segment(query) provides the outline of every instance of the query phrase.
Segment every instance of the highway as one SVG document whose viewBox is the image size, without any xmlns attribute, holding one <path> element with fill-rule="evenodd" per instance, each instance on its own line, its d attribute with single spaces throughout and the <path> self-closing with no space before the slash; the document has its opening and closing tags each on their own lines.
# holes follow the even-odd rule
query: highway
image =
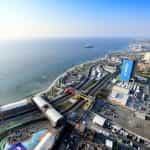
<svg viewBox="0 0 150 150">
<path fill-rule="evenodd" d="M 58 96 L 51 100 L 49 101 L 48 99 L 48 103 L 49 102 L 51 103 L 49 104 L 56 105 L 61 102 L 65 100 L 71 98 L 69 97 L 73 97 L 72 96 L 65 93 L 61 94 L 63 95 Z M 84 77 L 84 80 L 79 83 L 79 84 L 72 88 L 79 90 L 83 90 L 82 89 L 85 84 L 87 84 L 87 82 L 89 82 L 92 70 L 96 65 L 97 64 L 95 64 L 91 66 L 89 70 L 88 75 L 85 79 Z"/>
<path fill-rule="evenodd" d="M 95 64 L 91 66 L 89 70 L 88 75 L 85 79 L 86 80 L 83 80 L 80 84 L 75 87 L 77 90 L 81 90 L 84 86 L 86 84 L 87 84 L 90 79 L 92 71 L 92 69 L 97 65 Z"/>
<path fill-rule="evenodd" d="M 64 110 L 60 110 L 60 112 L 64 115 L 68 114 L 74 111 L 79 108 L 83 105 L 84 105 L 86 101 L 82 100 L 81 100 L 79 101 L 78 101 L 74 104 L 68 108 Z"/>
<path fill-rule="evenodd" d="M 57 97 L 50 101 L 48 100 L 49 103 L 55 106 L 56 105 L 59 103 L 60 103 L 70 98 L 71 97 L 73 96 L 71 95 L 69 95 L 65 93 L 62 95 Z M 94 65 L 90 67 L 88 74 L 88 76 L 82 81 L 77 85 L 74 87 L 73 88 L 77 90 L 82 90 L 83 86 L 86 84 L 88 83 L 86 82 L 89 82 L 92 70 L 95 66 L 97 64 L 94 64 Z"/>
<path fill-rule="evenodd" d="M 19 117 L 24 116 L 34 116 L 32 115 L 36 113 L 38 114 L 40 113 L 36 106 L 34 104 L 33 107 L 28 108 L 30 109 L 24 110 L 23 111 L 16 113 L 18 114 L 13 114 L 9 117 L 4 120 L 2 120 L 2 123 L 6 122 L 4 121 L 9 121 L 10 119 L 10 121 L 14 119 L 15 120 L 19 115 Z M 58 109 L 57 108 L 57 105 L 62 102 L 70 98 L 71 96 L 72 95 L 64 94 L 62 95 L 57 98 L 54 99 L 56 100 L 51 101 L 47 100 L 48 102 L 54 106 L 54 108 Z M 105 81 L 108 81 L 108 79 L 111 75 L 107 76 L 106 76 L 104 80 L 100 81 L 102 80 L 98 81 L 99 82 L 95 85 L 93 86 L 95 87 L 91 87 L 93 88 L 89 90 L 87 94 L 92 95 L 94 91 L 95 91 L 103 85 Z M 66 110 L 57 110 L 59 111 L 66 114 L 66 113 L 76 109 L 77 108 L 84 104 L 84 102 L 82 101 L 78 101 L 80 102 L 75 103 L 72 107 Z"/>
<path fill-rule="evenodd" d="M 89 70 L 88 75 L 84 80 L 79 83 L 81 84 L 79 84 L 74 87 L 73 88 L 77 90 L 82 90 L 86 84 L 87 85 L 91 80 L 90 79 L 92 71 L 92 69 L 97 65 L 95 64 L 91 66 Z M 56 98 L 53 100 L 51 102 L 52 105 L 57 105 L 59 103 L 63 102 L 63 101 L 68 99 L 73 96 L 66 94 L 63 95 L 59 97 L 61 98 Z"/>
<path fill-rule="evenodd" d="M 0 119 L 0 124 L 4 124 L 2 123 L 7 122 L 14 120 L 16 121 L 18 117 L 22 117 L 21 116 L 25 117 L 24 120 L 26 117 L 24 116 L 35 116 L 32 114 L 36 114 L 36 113 L 40 115 L 40 111 L 38 109 L 35 105 L 30 105 L 30 107 L 17 112 L 17 114 L 10 114 L 12 115 L 8 117 L 1 120 Z M 61 95 L 57 97 L 50 101 L 50 100 L 46 98 L 47 102 L 54 106 L 54 108 L 58 109 L 57 108 L 57 105 L 61 103 L 62 102 L 63 102 L 73 96 L 64 93 L 64 94 Z M 99 81 L 89 90 L 87 92 L 88 95 L 93 95 L 94 92 L 98 90 L 97 89 L 104 85 L 105 81 L 106 81 L 110 78 L 111 78 L 112 75 L 110 74 L 111 75 L 106 75 L 103 79 Z M 73 110 L 75 110 L 80 107 L 86 102 L 84 101 L 79 101 L 69 108 L 65 110 L 57 110 L 63 114 L 67 114 Z M 89 70 L 88 77 L 81 82 L 77 87 L 76 85 L 76 89 L 78 90 L 82 89 L 83 86 L 88 82 L 89 82 L 91 74 L 93 67 L 95 67 L 96 63 L 95 65 L 91 66 Z M 39 116 L 39 120 L 40 118 Z"/>
<path fill-rule="evenodd" d="M 39 111 L 35 105 L 30 105 L 30 107 L 25 109 L 21 109 L 23 110 L 17 112 L 17 114 L 13 113 L 15 114 L 11 113 L 11 115 L 4 119 L 1 119 L 2 118 L 4 117 L 2 115 L 0 119 L 0 123 L 1 125 L 1 121 L 3 122 L 11 119 L 11 121 L 14 117 L 14 119 L 19 116 L 23 116 L 22 115 L 24 116 L 26 114 L 27 116 L 31 115 L 36 112 L 38 113 Z M 72 96 L 65 93 L 61 95 L 54 98 L 53 100 L 48 100 L 46 97 L 47 102 L 53 105 L 55 109 L 56 106 L 57 107 L 58 104 L 70 98 L 71 96 L 72 98 Z M 89 81 L 91 74 L 91 72 L 93 68 L 96 64 L 94 64 L 94 65 L 90 67 L 88 75 L 88 77 L 82 81 L 79 85 L 76 86 L 76 87 L 79 91 L 84 85 L 85 84 Z"/>
<path fill-rule="evenodd" d="M 92 66 L 91 67 L 88 74 L 87 81 L 85 81 L 83 85 L 82 86 L 81 88 L 80 86 L 80 90 L 86 90 L 86 86 L 93 80 L 90 80 L 92 72 L 92 69 L 98 65 L 97 63 Z M 101 69 L 104 71 L 103 66 Z M 96 77 L 95 76 L 95 78 L 96 78 Z"/>
<path fill-rule="evenodd" d="M 96 65 L 93 65 L 90 69 L 88 76 L 88 81 L 81 87 L 81 91 L 82 89 L 83 91 L 87 89 L 87 85 L 95 79 L 96 79 L 96 75 L 95 78 L 92 80 L 90 80 L 92 72 L 92 69 L 98 64 L 94 64 Z M 102 66 L 101 68 L 103 71 L 104 73 L 104 70 Z"/>
<path fill-rule="evenodd" d="M 111 79 L 112 81 L 112 74 L 108 74 L 96 83 L 89 89 L 84 93 L 87 95 L 94 96 L 94 95 L 97 91 L 99 89 L 103 87 L 105 86 L 103 85 L 106 85 Z"/>
</svg>

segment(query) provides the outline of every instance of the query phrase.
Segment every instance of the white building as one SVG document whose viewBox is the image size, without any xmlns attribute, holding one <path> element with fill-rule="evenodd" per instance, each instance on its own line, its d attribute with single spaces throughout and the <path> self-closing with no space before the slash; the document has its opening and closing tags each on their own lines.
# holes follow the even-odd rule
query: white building
<svg viewBox="0 0 150 150">
<path fill-rule="evenodd" d="M 108 148 L 112 149 L 113 147 L 113 141 L 108 139 L 105 140 L 105 144 Z"/>
<path fill-rule="evenodd" d="M 127 103 L 127 102 L 129 95 L 129 89 L 121 87 L 115 85 L 114 87 L 113 85 L 112 91 L 108 98 L 110 100 L 113 102 L 117 103 L 117 104 L 125 106 Z"/>
<path fill-rule="evenodd" d="M 94 117 L 92 122 L 95 124 L 103 127 L 106 120 L 105 118 L 101 116 L 96 114 L 95 117 Z"/>
</svg>

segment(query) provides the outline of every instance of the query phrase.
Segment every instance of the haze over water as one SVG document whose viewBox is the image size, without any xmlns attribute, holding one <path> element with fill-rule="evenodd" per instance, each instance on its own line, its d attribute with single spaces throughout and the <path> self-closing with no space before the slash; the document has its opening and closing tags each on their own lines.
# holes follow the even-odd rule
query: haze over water
<svg viewBox="0 0 150 150">
<path fill-rule="evenodd" d="M 62 73 L 67 69 L 73 66 L 89 60 L 95 59 L 103 56 L 107 53 L 113 50 L 126 50 L 130 41 L 131 43 L 131 39 L 119 38 L 48 38 L 50 39 L 26 40 L 0 41 L 0 105 L 12 102 L 20 99 L 26 96 L 28 96 L 35 92 L 47 87 L 58 75 Z M 87 44 L 92 44 L 95 48 L 83 48 Z"/>
</svg>

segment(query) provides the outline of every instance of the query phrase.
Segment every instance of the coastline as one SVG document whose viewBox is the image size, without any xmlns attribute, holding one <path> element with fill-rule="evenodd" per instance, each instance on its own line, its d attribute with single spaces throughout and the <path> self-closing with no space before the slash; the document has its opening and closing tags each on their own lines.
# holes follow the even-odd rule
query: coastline
<svg viewBox="0 0 150 150">
<path fill-rule="evenodd" d="M 40 92 L 44 91 L 53 83 L 56 78 L 62 74 L 68 69 L 76 65 L 90 61 L 92 61 L 98 58 L 99 57 L 104 57 L 105 54 L 111 53 L 111 51 L 122 51 L 127 48 L 129 43 L 132 40 L 128 38 L 114 38 L 116 39 L 108 38 L 99 38 L 95 39 L 93 36 L 92 38 L 88 37 L 90 38 L 86 38 L 80 39 L 80 38 L 68 40 L 70 39 L 68 39 L 64 41 L 62 38 L 62 42 L 58 40 L 60 39 L 51 40 L 47 39 L 45 43 L 44 44 L 45 46 L 49 48 L 45 50 L 45 54 L 44 54 L 40 56 L 42 60 L 40 63 L 37 57 L 33 55 L 34 56 L 32 59 L 31 64 L 28 68 L 28 63 L 24 65 L 24 64 L 20 63 L 16 64 L 14 64 L 14 69 L 11 65 L 10 67 L 12 67 L 9 72 L 4 69 L 3 71 L 3 66 L 7 65 L 5 64 L 1 64 L 2 66 L 1 76 L 4 78 L 0 80 L 0 81 L 2 88 L 2 89 L 0 93 L 1 96 L 0 101 L 0 105 L 2 105 L 18 101 L 27 98 Z M 86 41 L 86 40 L 91 42 L 94 46 L 94 49 L 90 50 L 87 50 L 83 47 L 84 43 L 82 42 Z M 65 53 L 61 56 L 61 59 L 57 57 L 57 53 L 55 57 L 55 54 L 57 50 L 59 52 L 59 47 L 57 47 L 58 43 L 60 43 L 61 47 L 61 52 L 70 52 L 66 55 Z M 51 54 L 54 55 L 53 59 L 49 60 Z M 34 54 L 32 51 L 32 47 L 31 48 L 29 46 L 29 51 Z M 41 45 L 40 41 L 34 46 Z M 18 62 L 18 55 L 14 54 Z M 55 47 L 53 50 L 53 45 L 56 46 L 56 50 Z M 78 54 L 76 54 L 76 50 L 78 50 Z M 24 44 L 28 44 L 28 40 L 24 42 L 27 42 L 27 43 Z M 32 40 L 30 44 L 32 46 Z M 54 60 L 58 58 L 58 61 Z M 23 68 L 22 65 L 23 65 L 25 66 Z M 33 45 L 35 44 L 33 41 Z M 71 44 L 70 46 L 67 44 Z M 68 59 L 68 55 L 69 53 L 69 57 Z M 37 67 L 35 66 L 39 66 L 39 68 Z M 20 74 L 24 74 L 23 76 Z M 50 50 L 48 50 L 51 49 L 51 53 Z M 14 49 L 15 51 L 15 46 Z"/>
<path fill-rule="evenodd" d="M 88 60 L 80 64 L 75 65 L 70 68 L 67 69 L 61 74 L 53 81 L 52 82 L 45 90 L 40 92 L 34 95 L 38 95 L 48 92 L 50 89 L 51 91 L 51 89 L 61 77 L 63 77 L 66 73 L 71 71 L 75 69 L 77 67 L 79 67 L 86 64 L 90 63 L 94 63 L 100 60 L 104 57 L 106 56 L 103 56 L 92 60 Z"/>
<path fill-rule="evenodd" d="M 13 102 L 0 105 L 0 107 L 6 105 L 15 103 L 20 101 L 27 100 L 30 102 L 29 98 L 31 98 L 31 97 L 36 95 L 40 95 L 49 91 L 50 89 L 51 91 L 51 89 L 56 83 L 59 79 L 63 77 L 66 73 L 71 71 L 75 69 L 77 67 L 79 67 L 86 64 L 90 63 L 94 63 L 100 60 L 105 57 L 106 53 L 105 55 L 97 58 L 94 58 L 90 60 L 88 60 L 82 63 L 72 66 L 72 67 L 65 70 L 64 71 L 63 73 L 57 76 L 55 80 L 54 80 L 49 84 L 50 85 L 46 87 L 41 89 L 37 90 L 29 95 L 24 97 L 20 99 L 15 99 Z"/>
</svg>

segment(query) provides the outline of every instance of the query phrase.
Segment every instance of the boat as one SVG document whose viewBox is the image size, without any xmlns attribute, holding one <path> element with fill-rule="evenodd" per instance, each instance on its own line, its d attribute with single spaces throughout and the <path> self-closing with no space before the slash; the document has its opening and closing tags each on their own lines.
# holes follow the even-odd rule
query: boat
<svg viewBox="0 0 150 150">
<path fill-rule="evenodd" d="M 94 48 L 94 46 L 90 44 L 88 44 L 83 47 L 87 48 Z"/>
</svg>

